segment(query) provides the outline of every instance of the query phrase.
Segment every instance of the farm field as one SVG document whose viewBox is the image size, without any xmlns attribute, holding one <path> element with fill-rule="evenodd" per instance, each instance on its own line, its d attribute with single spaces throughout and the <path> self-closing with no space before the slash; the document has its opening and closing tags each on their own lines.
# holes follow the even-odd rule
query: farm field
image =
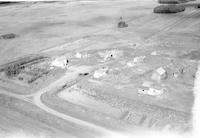
<svg viewBox="0 0 200 138">
<path fill-rule="evenodd" d="M 200 13 L 199 9 L 192 6 L 187 7 L 184 12 L 173 14 L 157 14 L 153 13 L 153 8 L 159 5 L 155 0 L 97 0 L 81 1 L 70 0 L 72 1 L 52 2 L 26 2 L 0 5 L 0 106 L 0 136 L 12 134 L 19 132 L 32 136 L 41 136 L 50 138 L 77 137 L 93 138 L 94 137 L 103 137 L 108 134 L 123 133 L 131 133 L 143 131 L 169 131 L 173 133 L 179 133 L 183 134 L 188 133 L 192 130 L 192 109 L 194 101 L 193 89 L 200 55 L 199 43 L 200 39 L 199 33 Z M 119 27 L 118 24 L 120 20 L 126 21 L 126 27 Z"/>
</svg>

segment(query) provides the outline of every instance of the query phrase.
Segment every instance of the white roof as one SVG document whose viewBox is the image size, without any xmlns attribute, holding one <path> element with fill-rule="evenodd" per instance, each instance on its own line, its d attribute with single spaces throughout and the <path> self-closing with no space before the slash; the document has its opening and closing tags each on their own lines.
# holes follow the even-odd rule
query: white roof
<svg viewBox="0 0 200 138">
<path fill-rule="evenodd" d="M 106 73 L 108 69 L 109 68 L 103 68 L 105 69 L 100 69 L 96 71 L 95 71 L 93 76 L 95 77 L 93 78 L 99 78 L 105 75 L 106 75 Z"/>
<path fill-rule="evenodd" d="M 167 72 L 161 67 L 159 68 L 155 71 L 161 75 Z"/>
<path fill-rule="evenodd" d="M 60 58 L 57 58 L 51 62 L 51 66 L 63 68 L 66 68 L 67 63 L 67 59 L 63 57 L 58 57 Z"/>
</svg>

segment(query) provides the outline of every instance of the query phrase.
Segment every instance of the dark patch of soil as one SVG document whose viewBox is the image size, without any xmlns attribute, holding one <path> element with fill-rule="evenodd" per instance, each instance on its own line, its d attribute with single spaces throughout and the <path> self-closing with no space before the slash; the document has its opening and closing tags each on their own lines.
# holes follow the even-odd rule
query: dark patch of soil
<svg viewBox="0 0 200 138">
<path fill-rule="evenodd" d="M 8 33 L 10 34 L 5 34 L 0 36 L 0 39 L 5 39 L 5 40 L 9 39 L 13 39 L 17 37 L 19 35 L 17 35 L 13 33 Z"/>
<path fill-rule="evenodd" d="M 199 4 L 194 7 L 196 8 L 200 8 L 200 4 Z"/>
<path fill-rule="evenodd" d="M 158 3 L 163 4 L 178 4 L 180 2 L 176 0 L 158 0 Z"/>
<path fill-rule="evenodd" d="M 155 13 L 168 14 L 181 12 L 185 11 L 185 7 L 181 6 L 173 5 L 162 5 L 155 7 L 153 11 Z"/>
<path fill-rule="evenodd" d="M 190 1 L 196 1 L 194 0 L 158 0 L 158 3 L 165 4 L 173 4 L 186 3 Z"/>
<path fill-rule="evenodd" d="M 6 6 L 14 4 L 18 4 L 20 2 L 8 1 L 2 1 L 1 3 L 0 1 L 0 6 Z"/>
<path fill-rule="evenodd" d="M 179 56 L 179 58 L 187 58 L 193 60 L 200 60 L 200 49 L 196 50 L 194 50 L 186 54 Z"/>
</svg>

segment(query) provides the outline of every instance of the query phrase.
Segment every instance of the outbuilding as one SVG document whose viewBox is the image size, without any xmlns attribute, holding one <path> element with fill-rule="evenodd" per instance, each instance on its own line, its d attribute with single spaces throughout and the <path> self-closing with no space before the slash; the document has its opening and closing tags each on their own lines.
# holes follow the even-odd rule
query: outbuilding
<svg viewBox="0 0 200 138">
<path fill-rule="evenodd" d="M 155 70 L 157 71 L 154 71 L 151 77 L 152 80 L 154 80 L 158 81 L 163 80 L 167 78 L 167 71 L 162 67 L 159 68 Z"/>
</svg>

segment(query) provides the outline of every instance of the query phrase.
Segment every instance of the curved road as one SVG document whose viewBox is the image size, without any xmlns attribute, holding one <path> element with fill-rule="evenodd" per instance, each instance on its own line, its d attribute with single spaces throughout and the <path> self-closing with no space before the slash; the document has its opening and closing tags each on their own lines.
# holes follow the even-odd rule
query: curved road
<svg viewBox="0 0 200 138">
<path fill-rule="evenodd" d="M 26 95 L 20 95 L 10 92 L 3 90 L 5 91 L 0 91 L 2 94 L 16 98 L 33 104 L 40 108 L 41 109 L 57 117 L 67 121 L 72 122 L 79 125 L 83 126 L 84 128 L 88 128 L 95 131 L 99 132 L 106 135 L 110 135 L 115 134 L 114 132 L 102 127 L 77 118 L 59 112 L 53 109 L 42 103 L 41 98 L 42 95 L 47 92 L 53 89 L 53 88 L 57 88 L 61 86 L 62 86 L 68 82 L 77 78 L 79 73 L 81 73 L 88 72 L 91 68 L 92 67 L 82 66 L 81 67 L 77 67 L 69 68 L 73 70 L 73 72 L 66 72 L 66 74 L 62 77 L 56 81 L 45 87 L 36 92 L 37 93 Z M 32 98 L 33 96 L 33 99 L 29 99 Z"/>
</svg>

